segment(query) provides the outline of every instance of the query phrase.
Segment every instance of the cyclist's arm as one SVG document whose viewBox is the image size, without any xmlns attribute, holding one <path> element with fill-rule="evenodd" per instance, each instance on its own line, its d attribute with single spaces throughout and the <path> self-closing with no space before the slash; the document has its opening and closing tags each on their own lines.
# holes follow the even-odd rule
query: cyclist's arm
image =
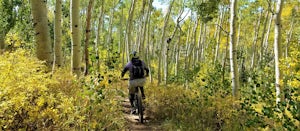
<svg viewBox="0 0 300 131">
<path fill-rule="evenodd" d="M 128 70 L 128 68 L 124 68 L 121 74 L 121 77 L 124 77 L 125 74 Z"/>
<path fill-rule="evenodd" d="M 121 76 L 122 77 L 124 77 L 125 73 L 129 70 L 130 64 L 129 63 L 127 64 L 126 65 L 122 71 Z"/>
<path fill-rule="evenodd" d="M 144 67 L 144 69 L 146 72 L 146 76 L 149 76 L 149 69 L 144 62 L 142 62 Z"/>
</svg>

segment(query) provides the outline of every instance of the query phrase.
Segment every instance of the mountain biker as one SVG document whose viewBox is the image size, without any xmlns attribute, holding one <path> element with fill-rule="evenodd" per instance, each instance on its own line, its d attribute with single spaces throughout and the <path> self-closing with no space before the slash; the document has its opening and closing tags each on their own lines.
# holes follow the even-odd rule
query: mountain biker
<svg viewBox="0 0 300 131">
<path fill-rule="evenodd" d="M 145 84 L 146 80 L 146 78 L 149 74 L 149 70 L 144 61 L 140 60 L 138 55 L 136 51 L 133 51 L 130 55 L 131 59 L 126 65 L 123 70 L 121 74 L 121 78 L 123 78 L 126 72 L 129 71 L 130 75 L 129 73 L 130 80 L 129 78 L 129 87 L 128 85 L 129 93 L 129 98 L 131 106 L 132 107 L 131 114 L 133 114 L 135 110 L 134 109 L 134 105 L 133 105 L 135 89 L 136 87 L 140 87 L 142 98 L 145 99 L 144 88 L 143 88 Z M 146 70 L 146 75 L 144 75 L 144 73 Z"/>
</svg>

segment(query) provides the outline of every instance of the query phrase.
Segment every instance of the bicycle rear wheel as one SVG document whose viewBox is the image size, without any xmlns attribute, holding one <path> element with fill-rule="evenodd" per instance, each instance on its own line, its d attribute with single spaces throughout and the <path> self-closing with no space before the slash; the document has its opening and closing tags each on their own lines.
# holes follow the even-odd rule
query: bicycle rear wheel
<svg viewBox="0 0 300 131">
<path fill-rule="evenodd" d="M 143 111 L 143 105 L 141 91 L 139 88 L 138 91 L 137 100 L 138 108 L 139 122 L 141 123 L 145 122 L 144 121 L 143 114 L 144 116 Z"/>
</svg>

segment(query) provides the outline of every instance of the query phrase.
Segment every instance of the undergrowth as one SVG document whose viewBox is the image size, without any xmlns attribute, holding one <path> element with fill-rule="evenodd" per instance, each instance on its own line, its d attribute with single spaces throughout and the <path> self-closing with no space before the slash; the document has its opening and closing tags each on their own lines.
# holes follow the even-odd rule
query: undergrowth
<svg viewBox="0 0 300 131">
<path fill-rule="evenodd" d="M 121 114 L 122 113 L 118 102 L 115 98 L 116 92 L 110 88 L 108 81 L 108 76 L 102 75 L 89 76 L 87 77 L 78 79 L 71 75 L 68 68 L 58 69 L 52 74 L 46 72 L 46 68 L 43 63 L 27 52 L 23 50 L 18 50 L 12 53 L 5 53 L 0 56 L 0 124 L 1 130 L 64 130 L 113 130 L 122 129 L 124 126 L 124 119 Z"/>
<path fill-rule="evenodd" d="M 275 101 L 275 92 L 273 72 L 272 67 L 266 67 L 263 71 L 247 70 L 247 74 L 251 74 L 242 84 L 239 98 L 233 98 L 231 95 L 231 88 L 230 81 L 229 74 L 223 75 L 220 66 L 217 65 L 213 68 L 208 68 L 208 65 L 203 65 L 201 66 L 208 70 L 200 70 L 193 82 L 189 84 L 190 86 L 188 87 L 180 85 L 156 86 L 150 85 L 146 89 L 147 102 L 154 118 L 162 122 L 164 130 L 223 130 L 227 131 L 236 130 L 297 130 L 300 128 L 299 123 L 299 106 L 299 86 L 294 86 L 299 84 L 298 76 L 299 69 L 288 68 L 292 73 L 285 75 L 285 78 L 292 77 L 293 79 L 287 80 L 286 87 L 282 91 L 285 99 L 277 105 Z"/>
</svg>

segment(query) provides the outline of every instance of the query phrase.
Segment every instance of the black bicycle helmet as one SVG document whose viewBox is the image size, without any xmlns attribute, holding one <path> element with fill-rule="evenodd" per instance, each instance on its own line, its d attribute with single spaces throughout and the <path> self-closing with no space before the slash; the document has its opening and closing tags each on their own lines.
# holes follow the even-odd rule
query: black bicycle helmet
<svg viewBox="0 0 300 131">
<path fill-rule="evenodd" d="M 135 58 L 138 59 L 139 57 L 137 51 L 133 51 L 130 55 L 131 59 Z"/>
</svg>

